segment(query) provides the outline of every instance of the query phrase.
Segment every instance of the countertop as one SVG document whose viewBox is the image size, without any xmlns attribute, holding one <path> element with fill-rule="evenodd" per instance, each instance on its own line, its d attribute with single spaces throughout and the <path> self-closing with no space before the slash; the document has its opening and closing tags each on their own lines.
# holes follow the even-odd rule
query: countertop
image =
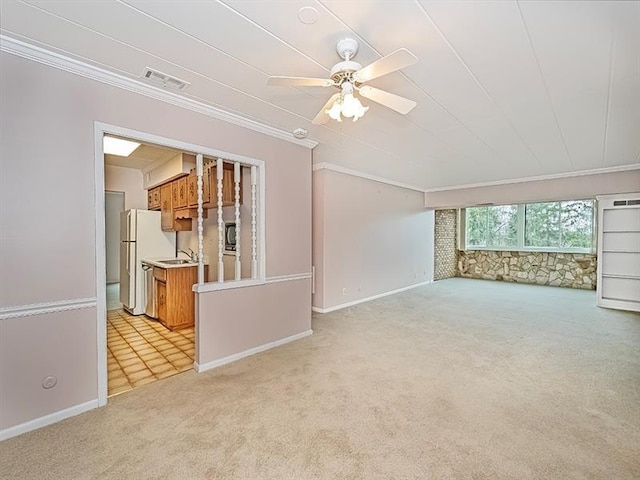
<svg viewBox="0 0 640 480">
<path fill-rule="evenodd" d="M 165 269 L 174 268 L 197 267 L 198 263 L 189 261 L 189 263 L 177 264 L 169 264 L 160 262 L 163 260 L 175 260 L 175 258 L 158 258 L 156 259 L 142 259 L 141 263 Z M 204 264 L 206 265 L 209 263 L 205 262 Z M 182 258 L 181 258 L 181 260 L 187 260 Z"/>
</svg>

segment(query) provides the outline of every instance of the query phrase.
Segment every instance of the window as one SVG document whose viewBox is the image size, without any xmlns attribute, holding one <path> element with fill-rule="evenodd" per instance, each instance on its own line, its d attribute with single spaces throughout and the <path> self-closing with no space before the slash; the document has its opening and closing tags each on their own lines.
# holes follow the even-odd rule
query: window
<svg viewBox="0 0 640 480">
<path fill-rule="evenodd" d="M 593 249 L 593 228 L 594 200 L 574 200 L 568 201 L 539 203 L 520 205 L 486 206 L 467 208 L 464 216 L 466 249 L 474 249 L 589 252 Z"/>
</svg>

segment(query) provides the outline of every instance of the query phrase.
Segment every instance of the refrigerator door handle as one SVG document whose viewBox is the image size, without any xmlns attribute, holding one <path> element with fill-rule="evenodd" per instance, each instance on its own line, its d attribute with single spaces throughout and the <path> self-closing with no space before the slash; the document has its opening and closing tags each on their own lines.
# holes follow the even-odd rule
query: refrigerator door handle
<svg viewBox="0 0 640 480">
<path fill-rule="evenodd" d="M 131 212 L 130 209 L 127 213 L 126 232 L 126 240 L 129 241 L 131 240 Z"/>
<path fill-rule="evenodd" d="M 130 275 L 130 271 L 129 267 L 130 263 L 130 244 L 131 243 L 127 242 L 126 255 L 126 271 L 128 275 Z"/>
</svg>

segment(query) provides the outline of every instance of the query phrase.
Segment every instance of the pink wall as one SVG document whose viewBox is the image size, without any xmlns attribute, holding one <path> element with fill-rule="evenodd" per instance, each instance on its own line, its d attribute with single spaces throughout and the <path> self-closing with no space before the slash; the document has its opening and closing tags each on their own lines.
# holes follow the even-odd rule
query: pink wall
<svg viewBox="0 0 640 480">
<path fill-rule="evenodd" d="M 262 346 L 285 338 L 310 332 L 311 326 L 309 319 L 311 310 L 311 280 L 306 279 L 272 283 L 266 285 L 199 294 L 198 309 L 198 325 L 200 341 L 198 345 L 198 365 L 206 367 L 208 363 Z"/>
<path fill-rule="evenodd" d="M 640 164 L 639 169 L 628 171 L 590 175 L 583 175 L 561 178 L 482 187 L 445 190 L 425 193 L 425 207 L 430 208 L 458 208 L 486 203 L 507 204 L 561 200 L 592 198 L 599 194 L 609 194 L 635 192 L 640 191 Z"/>
<path fill-rule="evenodd" d="M 125 210 L 132 209 L 147 209 L 147 193 L 143 186 L 143 178 L 141 170 L 111 165 L 106 165 L 104 178 L 105 186 L 105 190 L 123 192 L 125 193 Z"/>
<path fill-rule="evenodd" d="M 323 268 L 316 267 L 316 293 L 313 297 L 313 306 L 319 309 L 328 309 L 428 281 L 433 280 L 433 213 L 424 209 L 424 197 L 422 193 L 328 170 L 314 171 L 314 248 L 314 262 Z M 321 241 L 321 250 L 316 246 Z"/>
<path fill-rule="evenodd" d="M 0 320 L 0 429 L 15 425 L 77 405 L 96 399 L 96 368 L 95 341 L 96 335 L 95 308 Z M 57 385 L 50 389 L 42 389 L 42 381 L 49 376 L 57 377 Z"/>
<path fill-rule="evenodd" d="M 22 308 L 30 304 L 96 298 L 96 264 L 94 186 L 94 121 L 101 122 L 264 160 L 267 166 L 267 245 L 266 260 L 268 276 L 309 272 L 311 253 L 311 153 L 309 149 L 139 95 L 7 54 L 0 56 L 0 98 L 2 126 L 0 130 L 0 223 L 3 227 L 0 255 L 0 307 Z M 96 345 L 96 308 L 83 308 L 72 313 L 27 316 L 2 320 L 2 345 L 0 365 L 12 367 L 0 369 L 0 389 L 3 393 L 0 430 L 97 398 Z M 270 338 L 279 333 L 310 329 L 310 312 L 305 310 L 309 296 L 299 296 L 300 288 L 295 282 L 284 282 L 279 288 L 292 291 L 286 298 L 293 303 L 290 310 L 301 313 L 295 318 L 280 318 L 282 307 L 253 320 L 270 329 L 265 319 L 278 317 L 278 322 L 290 322 L 290 329 L 277 323 Z M 208 308 L 216 303 L 216 293 L 210 293 L 198 310 L 204 323 L 216 317 Z M 53 390 L 44 390 L 39 386 L 45 372 L 61 379 Z M 243 289 L 234 294 L 249 304 L 255 289 Z M 57 336 L 55 341 L 38 341 L 51 332 L 68 332 Z M 203 340 L 203 350 L 214 335 Z"/>
</svg>

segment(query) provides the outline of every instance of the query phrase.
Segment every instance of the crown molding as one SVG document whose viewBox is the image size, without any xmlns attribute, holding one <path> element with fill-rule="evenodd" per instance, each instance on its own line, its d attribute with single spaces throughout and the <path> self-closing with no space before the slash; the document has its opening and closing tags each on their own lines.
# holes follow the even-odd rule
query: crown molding
<svg viewBox="0 0 640 480">
<path fill-rule="evenodd" d="M 311 149 L 317 146 L 318 142 L 308 139 L 298 139 L 290 132 L 267 125 L 192 99 L 187 98 L 131 78 L 126 77 L 43 48 L 0 34 L 0 51 L 8 53 L 90 79 L 135 93 L 198 113 L 279 139 Z"/>
<path fill-rule="evenodd" d="M 640 164 L 636 163 L 619 166 L 570 172 L 520 178 L 470 184 L 434 188 L 423 190 L 426 193 L 431 193 L 445 191 L 478 188 L 530 182 L 559 179 L 573 177 L 586 176 L 602 174 L 622 172 L 640 169 Z"/>
<path fill-rule="evenodd" d="M 389 185 L 420 192 L 426 192 L 423 188 L 417 186 L 394 181 L 381 177 L 369 174 L 364 172 L 343 167 L 335 164 L 324 162 L 313 164 L 312 171 L 324 170 L 328 170 L 340 173 L 365 179 Z"/>
</svg>

